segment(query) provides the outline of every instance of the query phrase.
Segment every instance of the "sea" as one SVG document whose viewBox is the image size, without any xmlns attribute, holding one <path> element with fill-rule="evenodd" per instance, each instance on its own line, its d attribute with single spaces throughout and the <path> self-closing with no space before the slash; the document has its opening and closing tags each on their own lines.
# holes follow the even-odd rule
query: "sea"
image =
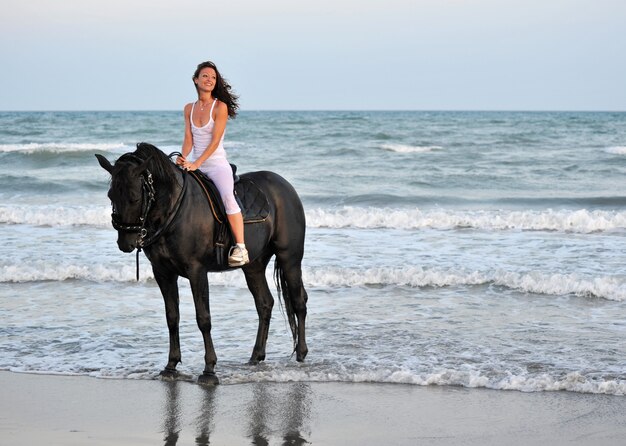
<svg viewBox="0 0 626 446">
<path fill-rule="evenodd" d="M 303 277 L 308 294 L 307 340 L 310 351 L 305 363 L 296 363 L 290 331 L 277 299 L 264 364 L 247 365 L 256 336 L 257 313 L 241 271 L 209 274 L 213 337 L 218 359 L 216 370 L 223 384 L 262 382 L 362 382 L 464 387 L 529 392 L 561 391 L 625 396 L 626 390 L 626 112 L 287 111 L 243 111 L 227 125 L 225 145 L 230 160 L 242 171 L 271 170 L 290 180 L 304 202 L 307 224 Z M 135 276 L 136 256 L 118 251 L 107 193 L 110 175 L 97 164 L 96 152 L 113 161 L 142 142 L 152 143 L 167 153 L 181 150 L 183 119 L 181 111 L 0 112 L 0 370 L 21 373 L 76 375 L 120 379 L 156 379 L 167 362 L 168 338 L 163 302 L 146 257 L 140 254 L 138 282 Z M 197 327 L 189 283 L 180 278 L 182 374 L 196 377 L 204 367 L 202 338 Z M 271 265 L 266 276 L 274 290 Z"/>
</svg>

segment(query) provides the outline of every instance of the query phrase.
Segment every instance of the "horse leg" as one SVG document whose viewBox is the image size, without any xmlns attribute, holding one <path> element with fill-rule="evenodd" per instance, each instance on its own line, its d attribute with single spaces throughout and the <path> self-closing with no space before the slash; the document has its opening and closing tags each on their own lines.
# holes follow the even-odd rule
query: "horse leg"
<svg viewBox="0 0 626 446">
<path fill-rule="evenodd" d="M 179 296 L 177 282 L 178 277 L 176 274 L 160 272 L 153 269 L 154 275 L 162 294 L 165 306 L 165 311 L 169 334 L 169 353 L 168 362 L 165 369 L 159 374 L 165 378 L 175 378 L 177 374 L 176 368 L 178 363 L 181 362 L 181 357 L 179 337 Z"/>
<path fill-rule="evenodd" d="M 256 364 L 265 359 L 266 351 L 266 346 L 270 324 L 271 315 L 274 303 L 274 301 L 265 276 L 265 272 L 270 256 L 266 258 L 260 259 L 255 261 L 243 268 L 247 284 L 250 291 L 254 298 L 259 320 L 258 330 L 255 344 L 249 362 L 251 364 Z"/>
<path fill-rule="evenodd" d="M 303 362 L 308 352 L 305 333 L 305 321 L 307 313 L 307 306 L 308 296 L 302 282 L 301 260 L 302 256 L 292 255 L 287 251 L 282 251 L 277 254 L 279 265 L 282 269 L 287 287 L 287 294 L 286 298 L 289 298 L 292 308 L 295 313 L 297 321 L 296 361 Z"/>
<path fill-rule="evenodd" d="M 211 333 L 211 320 L 209 304 L 209 287 L 206 269 L 199 267 L 189 274 L 190 283 L 194 300 L 197 324 L 203 336 L 205 351 L 205 367 L 202 375 L 199 376 L 198 381 L 200 384 L 213 385 L 220 383 L 214 371 L 217 359 L 212 340 Z"/>
</svg>

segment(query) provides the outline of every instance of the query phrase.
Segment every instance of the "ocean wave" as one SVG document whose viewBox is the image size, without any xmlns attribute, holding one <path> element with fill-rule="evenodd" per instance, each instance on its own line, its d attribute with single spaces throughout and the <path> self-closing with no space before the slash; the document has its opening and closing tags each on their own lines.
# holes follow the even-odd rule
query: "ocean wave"
<svg viewBox="0 0 626 446">
<path fill-rule="evenodd" d="M 345 206 L 338 210 L 314 209 L 307 212 L 307 224 L 312 227 L 326 228 L 356 228 L 369 229 L 373 228 L 418 229 L 427 228 L 443 230 L 458 229 L 559 231 L 582 233 L 600 232 L 626 228 L 626 212 L 594 210 L 590 211 L 585 209 L 575 210 L 518 211 L 496 210 L 492 211 L 438 210 L 367 208 Z"/>
<path fill-rule="evenodd" d="M 263 382 L 285 383 L 292 382 L 314 382 L 321 383 L 330 382 L 398 384 L 422 386 L 454 386 L 458 387 L 527 392 L 543 392 L 564 391 L 589 394 L 599 394 L 621 396 L 626 395 L 626 381 L 619 379 L 588 378 L 584 373 L 576 371 L 557 376 L 546 373 L 538 375 L 518 375 L 511 373 L 496 373 L 488 368 L 482 371 L 449 369 L 424 371 L 417 371 L 404 367 L 370 367 L 366 368 L 334 364 L 326 362 L 316 363 L 312 362 L 302 365 L 292 365 L 283 360 L 273 364 L 262 364 L 256 367 L 220 364 L 220 379 L 223 384 L 245 384 Z M 0 367 L 0 369 L 18 373 L 78 376 L 89 376 L 98 378 L 115 379 L 152 380 L 158 379 L 158 364 L 154 363 L 154 369 L 132 370 L 124 368 L 109 368 L 84 370 L 79 367 L 48 367 L 44 365 Z M 186 371 L 181 365 L 180 370 L 182 380 L 195 381 L 195 375 L 193 370 Z"/>
<path fill-rule="evenodd" d="M 415 146 L 400 144 L 382 144 L 380 147 L 385 150 L 394 152 L 399 153 L 424 153 L 443 149 L 441 146 Z"/>
<path fill-rule="evenodd" d="M 111 216 L 111 208 L 107 206 L 92 207 L 80 206 L 0 206 L 0 224 L 25 224 L 37 226 L 73 226 L 84 225 L 100 227 L 105 227 L 110 226 Z"/>
<path fill-rule="evenodd" d="M 40 153 L 54 153 L 77 152 L 109 151 L 116 152 L 131 151 L 135 148 L 121 143 L 30 143 L 26 144 L 0 144 L 0 153 L 14 153 L 16 152 L 29 154 Z"/>
<path fill-rule="evenodd" d="M 626 301 L 626 280 L 610 276 L 588 278 L 573 274 L 551 274 L 539 272 L 531 272 L 523 273 L 500 270 L 489 272 L 430 269 L 409 266 L 400 268 L 392 268 L 386 267 L 361 269 L 339 268 L 304 269 L 304 281 L 308 286 L 321 288 L 330 287 L 398 286 L 403 286 L 420 288 L 427 287 L 443 287 L 493 285 L 527 293 L 550 295 L 572 295 L 618 301 Z"/>
<path fill-rule="evenodd" d="M 500 270 L 487 272 L 445 270 L 409 266 L 397 268 L 388 267 L 370 268 L 327 268 L 321 267 L 303 268 L 303 280 L 308 288 L 347 288 L 380 286 L 421 288 L 434 287 L 452 287 L 493 285 L 525 293 L 560 296 L 565 295 L 573 295 L 586 298 L 598 298 L 615 301 L 626 301 L 626 280 L 612 276 L 590 277 L 582 277 L 576 274 L 552 274 L 540 272 L 527 272 L 523 273 Z M 61 262 L 50 263 L 45 261 L 0 265 L 0 283 L 16 283 L 50 281 L 81 280 L 96 282 L 124 282 L 129 283 L 137 281 L 134 261 L 123 264 L 105 265 L 100 263 L 84 265 Z M 210 274 L 210 285 L 234 287 L 245 289 L 246 283 L 243 274 L 231 272 Z M 140 278 L 142 282 L 153 281 L 154 277 L 148 260 L 142 256 L 140 262 Z M 272 283 L 271 267 L 267 269 L 267 283 Z"/>
<path fill-rule="evenodd" d="M 381 228 L 410 230 L 421 229 L 450 230 L 457 229 L 557 231 L 579 233 L 587 233 L 602 232 L 626 229 L 626 211 L 579 210 L 513 211 L 500 210 L 488 211 L 403 209 L 343 206 L 340 210 L 333 210 L 317 208 L 306 212 L 307 226 L 314 228 L 336 228 L 377 229 Z M 98 227 L 108 227 L 110 223 L 110 206 L 56 206 L 52 205 L 18 206 L 0 206 L 0 224 L 25 224 L 39 226 L 69 226 L 86 225 Z"/>
<path fill-rule="evenodd" d="M 135 256 L 120 254 L 121 258 L 127 260 L 121 264 L 119 259 L 107 264 L 95 261 L 89 265 L 58 261 L 52 263 L 44 260 L 40 261 L 11 263 L 0 266 L 0 283 L 57 282 L 72 280 L 83 280 L 98 283 L 114 282 L 121 283 L 133 283 L 137 282 Z M 215 273 L 210 275 L 210 285 L 246 288 L 246 283 L 243 274 L 231 271 L 227 273 Z M 149 260 L 141 253 L 140 258 L 139 281 L 143 283 L 154 281 L 154 276 Z M 268 283 L 272 283 L 271 268 L 268 268 Z M 187 286 L 187 281 L 181 281 L 181 286 Z"/>
<path fill-rule="evenodd" d="M 606 154 L 607 153 L 621 155 L 626 155 L 626 146 L 616 146 L 612 147 L 609 147 L 605 149 Z"/>
<path fill-rule="evenodd" d="M 382 383 L 408 384 L 422 386 L 458 386 L 470 388 L 485 388 L 497 390 L 515 390 L 524 392 L 565 391 L 595 394 L 626 395 L 626 381 L 617 379 L 592 379 L 579 372 L 571 372 L 559 377 L 544 374 L 536 376 L 530 376 L 507 374 L 494 376 L 488 372 L 447 369 L 441 371 L 421 373 L 405 368 L 377 368 L 360 371 L 344 367 L 318 370 L 313 366 L 292 370 L 281 370 L 274 368 L 264 371 L 233 374 L 222 379 L 225 384 L 237 384 L 255 382 L 325 382 Z"/>
</svg>

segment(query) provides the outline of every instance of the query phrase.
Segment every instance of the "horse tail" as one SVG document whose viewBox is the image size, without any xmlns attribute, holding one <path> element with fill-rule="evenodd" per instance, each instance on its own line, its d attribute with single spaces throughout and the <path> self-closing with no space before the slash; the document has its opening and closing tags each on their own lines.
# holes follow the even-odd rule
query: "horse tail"
<svg viewBox="0 0 626 446">
<path fill-rule="evenodd" d="M 277 258 L 274 265 L 274 279 L 279 297 L 279 304 L 281 295 L 284 302 L 285 310 L 287 314 L 287 318 L 292 334 L 294 345 L 294 353 L 297 345 L 297 322 L 291 295 L 285 277 L 284 271 Z"/>
</svg>

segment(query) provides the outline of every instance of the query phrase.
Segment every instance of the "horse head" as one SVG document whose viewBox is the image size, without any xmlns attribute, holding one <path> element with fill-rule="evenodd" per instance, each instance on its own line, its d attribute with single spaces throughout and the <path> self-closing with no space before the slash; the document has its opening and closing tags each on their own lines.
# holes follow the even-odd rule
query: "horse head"
<svg viewBox="0 0 626 446">
<path fill-rule="evenodd" d="M 131 153 L 123 155 L 112 165 L 104 156 L 96 154 L 100 166 L 111 174 L 111 181 L 108 196 L 112 204 L 112 222 L 114 227 L 118 232 L 118 248 L 124 252 L 132 252 L 135 248 L 142 248 L 142 240 L 147 234 L 145 226 L 146 222 L 146 217 L 155 199 L 152 175 L 147 168 L 152 158 L 142 159 Z"/>
</svg>

